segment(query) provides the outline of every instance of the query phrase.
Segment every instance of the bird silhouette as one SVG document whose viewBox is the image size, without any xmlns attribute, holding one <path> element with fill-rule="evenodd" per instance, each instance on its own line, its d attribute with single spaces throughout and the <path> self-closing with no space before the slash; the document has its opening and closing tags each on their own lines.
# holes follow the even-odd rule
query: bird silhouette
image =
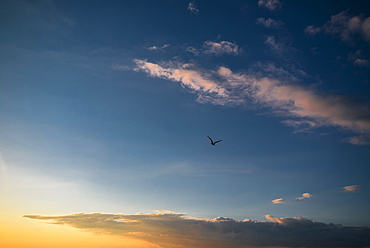
<svg viewBox="0 0 370 248">
<path fill-rule="evenodd" d="M 214 142 L 212 139 L 212 137 L 211 139 L 208 135 L 207 138 L 210 140 L 210 144 L 214 146 L 215 146 L 215 144 L 222 141 L 223 140 L 219 140 Z"/>
</svg>

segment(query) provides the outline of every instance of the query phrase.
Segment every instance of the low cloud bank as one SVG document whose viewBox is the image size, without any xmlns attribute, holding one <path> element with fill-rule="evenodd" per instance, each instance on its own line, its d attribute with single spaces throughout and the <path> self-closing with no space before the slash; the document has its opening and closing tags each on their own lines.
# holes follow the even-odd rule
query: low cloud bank
<svg viewBox="0 0 370 248">
<path fill-rule="evenodd" d="M 363 247 L 370 246 L 370 227 L 345 226 L 316 222 L 303 217 L 287 218 L 276 218 L 269 215 L 265 216 L 268 221 L 254 221 L 247 219 L 240 221 L 230 218 L 220 217 L 213 219 L 204 219 L 188 217 L 184 215 L 168 211 L 157 211 L 156 213 L 142 214 L 129 214 L 83 213 L 59 216 L 25 215 L 26 218 L 45 221 L 50 224 L 65 225 L 92 232 L 112 235 L 127 236 L 145 240 L 164 248 L 177 246 L 186 247 L 218 248 L 257 247 Z"/>
</svg>

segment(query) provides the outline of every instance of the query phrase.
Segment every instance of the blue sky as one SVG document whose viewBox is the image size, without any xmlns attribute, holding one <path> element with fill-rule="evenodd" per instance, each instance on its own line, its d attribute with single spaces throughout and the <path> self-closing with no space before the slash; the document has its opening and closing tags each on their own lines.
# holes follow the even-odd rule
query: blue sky
<svg viewBox="0 0 370 248">
<path fill-rule="evenodd" d="M 9 208 L 17 209 L 19 215 L 35 216 L 68 215 L 76 213 L 120 213 L 130 215 L 166 210 L 164 216 L 182 214 L 196 218 L 210 220 L 222 216 L 238 221 L 249 219 L 262 223 L 271 222 L 284 226 L 288 220 L 341 224 L 347 226 L 370 226 L 369 156 L 370 132 L 370 7 L 367 1 L 282 1 L 277 0 L 229 1 L 146 1 L 2 1 L 0 5 L 1 36 L 0 41 L 0 147 L 3 196 Z M 207 135 L 223 141 L 213 147 L 208 142 Z M 157 240 L 151 242 L 169 247 Z"/>
</svg>

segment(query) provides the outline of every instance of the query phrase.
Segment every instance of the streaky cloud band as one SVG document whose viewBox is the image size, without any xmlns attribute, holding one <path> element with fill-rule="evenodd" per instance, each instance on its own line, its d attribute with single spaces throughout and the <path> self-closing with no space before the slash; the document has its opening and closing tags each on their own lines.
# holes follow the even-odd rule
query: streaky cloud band
<svg viewBox="0 0 370 248">
<path fill-rule="evenodd" d="M 257 73 L 235 73 L 226 67 L 220 67 L 216 70 L 204 70 L 200 68 L 196 68 L 195 65 L 168 62 L 161 65 L 137 59 L 133 61 L 136 63 L 135 71 L 143 71 L 151 76 L 170 80 L 176 82 L 180 82 L 183 87 L 198 95 L 198 101 L 204 103 L 210 103 L 218 105 L 243 105 L 250 104 L 261 107 L 269 107 L 276 113 L 286 117 L 295 118 L 295 120 L 289 120 L 283 121 L 286 125 L 291 126 L 299 130 L 307 131 L 318 127 L 329 126 L 351 131 L 361 136 L 346 139 L 347 142 L 358 145 L 363 145 L 370 144 L 370 108 L 368 105 L 355 103 L 342 96 L 323 94 L 309 88 L 283 81 L 273 77 L 262 76 Z"/>
<path fill-rule="evenodd" d="M 212 219 L 205 219 L 189 217 L 169 211 L 157 211 L 156 213 L 122 214 L 92 213 L 82 213 L 59 216 L 25 215 L 24 218 L 46 221 L 50 224 L 65 225 L 92 232 L 138 238 L 165 247 L 171 247 L 176 244 L 186 248 L 195 247 L 212 248 L 263 247 L 361 247 L 370 246 L 370 227 L 345 226 L 316 222 L 303 217 L 285 218 L 276 218 L 270 215 L 264 216 L 268 221 L 254 221 L 247 219 L 240 221 L 230 218 L 220 217 Z"/>
</svg>

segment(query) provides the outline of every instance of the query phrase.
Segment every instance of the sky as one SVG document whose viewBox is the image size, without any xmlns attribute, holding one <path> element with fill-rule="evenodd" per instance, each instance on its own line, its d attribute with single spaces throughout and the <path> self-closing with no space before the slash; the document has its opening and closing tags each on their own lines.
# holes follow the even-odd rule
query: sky
<svg viewBox="0 0 370 248">
<path fill-rule="evenodd" d="M 24 247 L 152 248 L 191 247 L 213 248 L 288 247 L 370 247 L 370 5 L 368 1 L 209 0 L 105 1 L 0 0 L 0 219 L 0 246 L 9 248 Z M 212 146 L 207 136 L 222 141 Z"/>
</svg>

